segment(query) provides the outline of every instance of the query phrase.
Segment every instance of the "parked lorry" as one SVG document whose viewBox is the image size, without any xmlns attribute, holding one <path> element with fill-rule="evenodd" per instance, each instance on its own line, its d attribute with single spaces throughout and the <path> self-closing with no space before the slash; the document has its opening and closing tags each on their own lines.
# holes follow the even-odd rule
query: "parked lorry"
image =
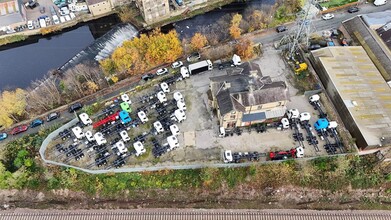
<svg viewBox="0 0 391 220">
<path fill-rule="evenodd" d="M 205 60 L 203 61 L 202 61 L 192 64 L 189 65 L 188 68 L 190 74 L 193 75 L 209 70 L 211 70 L 213 69 L 213 65 L 211 61 L 209 60 Z"/>
<path fill-rule="evenodd" d="M 300 158 L 304 157 L 304 148 L 302 147 L 297 147 L 289 150 L 283 151 L 269 152 L 269 158 L 272 160 L 285 160 L 291 158 Z"/>
</svg>

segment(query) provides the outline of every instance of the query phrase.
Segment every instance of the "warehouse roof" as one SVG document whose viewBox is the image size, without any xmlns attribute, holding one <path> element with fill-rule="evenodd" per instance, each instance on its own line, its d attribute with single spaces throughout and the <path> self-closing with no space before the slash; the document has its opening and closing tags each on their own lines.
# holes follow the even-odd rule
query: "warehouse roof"
<svg viewBox="0 0 391 220">
<path fill-rule="evenodd" d="M 378 37 L 375 36 L 377 32 L 370 30 L 361 18 L 361 16 L 357 16 L 343 22 L 342 21 L 343 26 L 352 38 L 357 42 L 364 46 L 367 53 L 371 55 L 370 57 L 379 69 L 383 76 L 386 81 L 391 80 L 391 53 L 384 47 L 379 42 Z"/>
<path fill-rule="evenodd" d="M 391 21 L 391 10 L 385 10 L 387 11 L 375 12 L 362 15 L 363 22 L 364 21 L 367 25 L 368 27 L 372 29 L 376 29 L 382 26 Z"/>
<path fill-rule="evenodd" d="M 391 22 L 390 22 L 385 25 L 377 29 L 376 31 L 380 37 L 390 50 L 391 50 Z M 391 11 L 390 12 L 391 14 Z"/>
<path fill-rule="evenodd" d="M 391 90 L 365 51 L 361 46 L 352 46 L 350 47 L 328 47 L 313 52 L 314 57 L 317 57 L 322 64 L 330 78 L 332 83 L 337 90 L 339 94 L 365 139 L 368 145 L 380 145 L 380 137 L 389 137 L 391 133 Z"/>
</svg>

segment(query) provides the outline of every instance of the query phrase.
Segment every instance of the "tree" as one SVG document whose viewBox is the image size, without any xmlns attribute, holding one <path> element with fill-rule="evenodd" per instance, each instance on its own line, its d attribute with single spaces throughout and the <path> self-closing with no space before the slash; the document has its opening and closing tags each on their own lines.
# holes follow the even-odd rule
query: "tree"
<svg viewBox="0 0 391 220">
<path fill-rule="evenodd" d="M 203 35 L 202 34 L 197 32 L 191 39 L 191 46 L 193 50 L 197 51 L 206 46 L 208 42 L 207 38 Z"/>
<path fill-rule="evenodd" d="M 269 15 L 264 11 L 258 10 L 254 10 L 248 19 L 249 21 L 250 28 L 249 32 L 254 31 L 252 30 L 257 30 L 261 29 L 266 28 L 270 21 L 270 15 Z"/>
<path fill-rule="evenodd" d="M 116 73 L 116 68 L 117 68 L 115 64 L 112 59 L 108 58 L 100 61 L 99 61 L 101 68 L 106 76 L 108 76 L 112 75 Z"/>
<path fill-rule="evenodd" d="M 232 38 L 236 39 L 240 37 L 242 31 L 239 27 L 240 23 L 242 19 L 242 15 L 238 14 L 235 14 L 232 19 L 231 21 L 231 25 L 229 29 L 229 32 Z"/>
<path fill-rule="evenodd" d="M 250 40 L 246 39 L 247 40 L 242 40 L 237 44 L 235 50 L 236 48 L 236 53 L 243 59 L 248 59 L 254 56 L 254 53 L 253 46 Z"/>
<path fill-rule="evenodd" d="M 22 119 L 26 111 L 25 112 L 27 106 L 26 99 L 26 92 L 22 89 L 17 88 L 16 90 L 12 91 L 3 91 L 0 98 L 0 107 L 1 105 L 2 109 L 0 112 L 0 124 L 6 127 L 8 127 L 12 125 L 12 123 L 16 122 Z"/>
<path fill-rule="evenodd" d="M 147 69 L 165 63 L 173 62 L 181 56 L 183 52 L 183 49 L 181 43 L 175 30 L 173 30 L 166 34 L 161 33 L 159 29 L 155 29 L 150 35 L 142 34 L 140 36 L 128 41 L 125 41 L 122 46 L 117 48 L 113 53 L 111 57 L 111 61 L 105 61 L 101 62 L 101 68 L 109 73 L 113 71 L 114 67 L 116 71 L 123 72 L 127 72 L 131 74 L 138 74 L 143 72 Z"/>
</svg>

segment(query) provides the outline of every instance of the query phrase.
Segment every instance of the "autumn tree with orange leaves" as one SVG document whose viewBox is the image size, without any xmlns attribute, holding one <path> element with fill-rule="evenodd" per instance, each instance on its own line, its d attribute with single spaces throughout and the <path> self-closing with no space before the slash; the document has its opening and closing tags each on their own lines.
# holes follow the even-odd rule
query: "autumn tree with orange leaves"
<svg viewBox="0 0 391 220">
<path fill-rule="evenodd" d="M 208 44 L 207 38 L 203 35 L 202 34 L 197 32 L 191 39 L 191 46 L 194 51 L 197 51 L 204 47 Z"/>
<path fill-rule="evenodd" d="M 131 74 L 138 74 L 143 72 L 149 68 L 163 64 L 172 62 L 179 58 L 183 54 L 183 49 L 181 43 L 175 30 L 173 30 L 166 34 L 161 33 L 159 29 L 155 29 L 150 35 L 142 34 L 138 37 L 128 41 L 125 41 L 122 46 L 117 48 L 109 59 L 100 62 L 102 68 L 106 73 L 123 72 L 127 72 Z"/>
<path fill-rule="evenodd" d="M 237 43 L 235 50 L 236 48 L 236 54 L 240 56 L 243 59 L 248 59 L 253 57 L 254 55 L 254 51 L 253 46 L 250 40 L 246 39 L 244 40 L 240 40 L 238 44 Z"/>
<path fill-rule="evenodd" d="M 240 36 L 242 31 L 239 27 L 240 23 L 242 19 L 242 15 L 238 14 L 235 14 L 232 19 L 231 21 L 231 25 L 229 29 L 230 34 L 233 39 L 238 39 Z"/>
</svg>

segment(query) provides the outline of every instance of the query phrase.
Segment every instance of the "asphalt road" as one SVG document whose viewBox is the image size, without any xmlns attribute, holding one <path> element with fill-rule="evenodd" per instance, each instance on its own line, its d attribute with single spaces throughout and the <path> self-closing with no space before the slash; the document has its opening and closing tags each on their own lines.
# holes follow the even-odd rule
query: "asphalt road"
<svg viewBox="0 0 391 220">
<path fill-rule="evenodd" d="M 368 3 L 360 6 L 360 11 L 356 13 L 351 14 L 344 10 L 338 12 L 334 12 L 335 17 L 333 19 L 325 21 L 320 17 L 312 21 L 311 26 L 315 31 L 329 30 L 333 28 L 338 28 L 341 24 L 341 22 L 348 19 L 361 14 L 391 10 L 391 3 L 381 6 L 377 7 L 372 4 Z M 61 113 L 61 118 L 55 120 L 51 122 L 46 122 L 43 126 L 34 128 L 30 128 L 25 132 L 14 136 L 10 135 L 6 140 L 0 141 L 0 146 L 8 142 L 19 138 L 24 135 L 29 134 L 37 133 L 39 129 L 43 129 L 47 128 L 56 124 L 63 124 L 69 121 L 75 117 L 75 115 L 71 113 L 65 111 Z M 296 23 L 292 23 L 286 26 L 290 29 L 286 32 L 278 33 L 273 29 L 263 32 L 259 35 L 252 37 L 252 40 L 256 43 L 269 44 L 280 40 L 285 34 L 289 34 L 289 30 L 292 30 L 295 28 Z M 114 97 L 118 96 L 118 94 L 122 92 L 127 91 L 137 86 L 137 83 L 133 83 L 130 85 L 112 92 L 103 96 L 104 97 L 99 97 L 100 100 L 105 100 Z M 92 104 L 96 102 L 98 98 L 96 97 L 94 99 L 83 104 L 88 105 Z"/>
<path fill-rule="evenodd" d="M 341 22 L 348 19 L 361 14 L 365 14 L 375 12 L 379 12 L 387 10 L 391 10 L 391 4 L 385 4 L 387 5 L 377 7 L 370 3 L 361 5 L 360 7 L 359 5 L 360 11 L 356 13 L 348 13 L 346 9 L 332 13 L 336 16 L 330 20 L 322 20 L 320 16 L 311 22 L 311 30 L 313 31 L 320 32 L 324 30 L 329 30 L 333 28 L 338 28 L 341 26 Z M 269 44 L 280 40 L 286 34 L 290 32 L 289 30 L 292 30 L 296 28 L 295 26 L 298 26 L 296 22 L 291 24 L 287 25 L 289 31 L 278 33 L 273 29 L 254 37 L 253 40 L 256 43 Z"/>
</svg>

